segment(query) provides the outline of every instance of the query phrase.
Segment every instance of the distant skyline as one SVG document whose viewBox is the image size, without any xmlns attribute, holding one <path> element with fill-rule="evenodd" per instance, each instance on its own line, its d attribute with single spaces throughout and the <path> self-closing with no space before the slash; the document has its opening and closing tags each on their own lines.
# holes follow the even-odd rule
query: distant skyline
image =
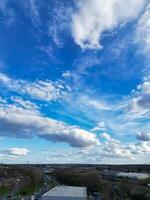
<svg viewBox="0 0 150 200">
<path fill-rule="evenodd" d="M 143 164 L 150 163 L 150 39 L 150 0 L 145 0 L 31 0 L 0 0 L 0 144 L 0 163 L 72 163 L 117 164 Z"/>
</svg>

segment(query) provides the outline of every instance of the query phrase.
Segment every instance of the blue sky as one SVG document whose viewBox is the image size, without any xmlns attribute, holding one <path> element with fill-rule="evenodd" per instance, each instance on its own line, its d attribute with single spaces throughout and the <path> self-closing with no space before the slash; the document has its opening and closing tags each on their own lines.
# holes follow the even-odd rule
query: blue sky
<svg viewBox="0 0 150 200">
<path fill-rule="evenodd" d="M 0 143 L 0 162 L 13 163 L 97 163 L 101 164 L 136 163 L 149 163 L 150 153 L 150 70 L 149 66 L 150 60 L 150 0 L 144 0 L 120 0 L 77 0 L 58 0 L 25 0 L 0 0 Z"/>
</svg>

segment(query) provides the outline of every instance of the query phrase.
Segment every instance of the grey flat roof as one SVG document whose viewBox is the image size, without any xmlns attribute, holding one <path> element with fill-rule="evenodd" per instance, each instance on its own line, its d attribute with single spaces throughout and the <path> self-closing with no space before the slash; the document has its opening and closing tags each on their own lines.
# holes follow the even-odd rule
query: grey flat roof
<svg viewBox="0 0 150 200">
<path fill-rule="evenodd" d="M 51 196 L 56 197 L 56 196 L 59 197 L 86 197 L 86 187 L 81 187 L 65 186 L 56 186 L 56 187 L 44 194 L 43 196 L 49 196 L 53 197 Z"/>
</svg>

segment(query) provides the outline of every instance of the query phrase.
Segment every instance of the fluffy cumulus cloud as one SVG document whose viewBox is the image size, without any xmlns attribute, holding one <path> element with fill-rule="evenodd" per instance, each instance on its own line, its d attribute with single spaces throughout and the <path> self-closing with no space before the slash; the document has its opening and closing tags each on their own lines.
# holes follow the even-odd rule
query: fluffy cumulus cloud
<svg viewBox="0 0 150 200">
<path fill-rule="evenodd" d="M 144 142 L 129 144 L 122 143 L 118 140 L 113 138 L 107 133 L 103 133 L 102 135 L 101 133 L 101 137 L 105 139 L 106 141 L 105 140 L 103 151 L 105 156 L 110 157 L 118 157 L 123 158 L 134 159 L 139 155 L 150 154 L 150 143 L 148 142 Z"/>
<path fill-rule="evenodd" d="M 137 87 L 137 88 L 139 92 L 139 96 L 140 96 L 138 101 L 138 105 L 144 108 L 149 110 L 150 108 L 150 77 L 145 77 L 144 80 L 144 82 Z"/>
<path fill-rule="evenodd" d="M 128 105 L 128 111 L 129 111 L 135 115 L 136 117 L 140 117 L 142 116 L 147 117 L 145 116 L 149 117 L 150 105 L 150 77 L 148 76 L 149 77 L 145 77 L 143 81 L 140 85 L 137 86 L 136 90 L 133 91 L 133 99 L 132 97 Z"/>
<path fill-rule="evenodd" d="M 100 42 L 102 35 L 105 31 L 110 31 L 114 29 L 118 26 L 126 23 L 131 20 L 136 18 L 140 13 L 144 7 L 146 2 L 148 1 L 144 0 L 125 0 L 127 1 L 121 0 L 104 0 L 106 1 L 100 0 L 81 0 L 77 1 L 77 11 L 73 14 L 72 19 L 72 31 L 73 37 L 76 43 L 82 48 L 92 48 L 92 49 L 96 48 L 101 48 L 102 46 Z"/>
<path fill-rule="evenodd" d="M 93 131 L 95 132 L 96 131 L 105 131 L 107 129 L 106 126 L 105 122 L 100 122 L 96 125 L 98 126 L 96 126 L 90 130 Z"/>
<path fill-rule="evenodd" d="M 107 133 L 103 132 L 100 136 L 105 139 L 109 141 L 111 140 L 111 136 Z"/>
<path fill-rule="evenodd" d="M 114 163 L 114 161 L 116 165 L 116 162 L 123 163 L 135 163 L 135 159 L 137 161 L 139 157 L 139 155 L 142 155 L 143 159 L 144 160 L 146 156 L 149 156 L 150 154 L 150 142 L 146 141 L 143 141 L 135 143 L 130 143 L 130 144 L 122 142 L 117 139 L 113 138 L 110 134 L 106 133 L 103 133 L 100 135 L 103 140 L 104 138 L 104 142 L 101 142 L 101 145 L 98 147 L 100 148 L 94 147 L 86 149 L 82 149 L 78 151 L 74 156 L 75 160 L 80 154 L 80 158 L 79 159 L 84 161 L 85 163 L 85 159 L 87 162 L 91 161 L 95 163 Z"/>
<path fill-rule="evenodd" d="M 150 132 L 145 132 L 147 133 L 143 132 L 141 132 L 137 135 L 137 139 L 144 141 L 150 141 Z"/>
<path fill-rule="evenodd" d="M 150 76 L 146 77 L 144 77 L 144 80 L 142 84 L 138 85 L 137 89 L 142 92 L 147 94 L 150 93 Z"/>
<path fill-rule="evenodd" d="M 52 119 L 48 117 L 42 116 L 38 108 L 34 106 L 28 100 L 27 102 L 20 98 L 16 98 L 12 97 L 12 102 L 11 104 L 2 98 L 0 98 L 0 135 L 5 136 L 23 138 L 28 138 L 36 136 L 47 140 L 53 142 L 63 142 L 68 144 L 73 147 L 79 147 L 77 148 L 68 150 L 68 153 L 64 153 L 62 162 L 89 162 L 98 163 L 102 162 L 107 163 L 112 163 L 115 158 L 115 162 L 128 163 L 130 162 L 133 163 L 138 160 L 139 155 L 142 155 L 143 159 L 150 155 L 150 149 L 149 132 L 142 132 L 138 134 L 137 139 L 139 140 L 138 142 L 126 143 L 114 138 L 109 134 L 105 132 L 100 134 L 100 141 L 96 136 L 96 135 L 88 131 L 86 131 L 76 126 L 72 126 L 60 121 Z M 29 155 L 28 149 L 16 147 L 0 151 L 1 156 L 9 155 L 13 159 L 19 158 L 23 156 Z M 97 131 L 97 128 L 102 131 L 106 130 L 106 124 L 103 122 L 99 122 L 95 131 Z M 59 157 L 61 157 L 62 152 L 56 156 L 56 154 L 52 157 L 50 154 L 50 158 L 52 158 L 53 162 L 57 162 Z M 73 154 L 74 160 L 71 159 Z M 89 148 L 82 148 L 87 147 Z"/>
<path fill-rule="evenodd" d="M 0 73 L 0 84 L 10 90 L 15 91 L 19 93 L 21 93 L 31 97 L 35 99 L 37 99 L 45 101 L 54 101 L 59 99 L 63 99 L 64 95 L 65 96 L 67 88 L 66 89 L 62 82 L 53 82 L 48 80 L 46 81 L 41 80 L 33 82 L 29 81 L 19 80 L 12 79 L 7 76 L 4 74 Z"/>
<path fill-rule="evenodd" d="M 67 143 L 71 146 L 76 147 L 85 147 L 99 144 L 99 140 L 96 137 L 96 135 L 89 132 L 78 127 L 69 125 L 63 122 L 59 121 L 46 117 L 42 116 L 42 115 L 37 109 L 33 108 L 34 109 L 28 108 L 24 108 L 24 103 L 22 103 L 22 106 L 15 103 L 13 104 L 4 103 L 4 102 L 0 104 L 0 133 L 2 136 L 6 136 L 22 138 L 27 138 L 34 137 L 35 135 L 41 138 L 52 141 L 53 142 L 62 142 Z"/>
<path fill-rule="evenodd" d="M 113 164 L 120 163 L 118 164 L 125 163 L 137 163 L 142 160 L 144 163 L 148 162 L 147 159 L 150 155 L 150 142 L 147 141 L 133 142 L 129 144 L 124 142 L 122 142 L 117 139 L 113 138 L 110 134 L 106 133 L 102 133 L 101 135 L 100 133 L 101 141 L 101 142 L 99 146 L 93 146 L 89 148 L 75 149 L 72 148 L 68 149 L 56 149 L 58 150 L 51 149 L 49 153 L 48 151 L 42 153 L 47 158 L 47 162 L 58 163 L 101 163 L 110 164 L 115 163 Z"/>
</svg>

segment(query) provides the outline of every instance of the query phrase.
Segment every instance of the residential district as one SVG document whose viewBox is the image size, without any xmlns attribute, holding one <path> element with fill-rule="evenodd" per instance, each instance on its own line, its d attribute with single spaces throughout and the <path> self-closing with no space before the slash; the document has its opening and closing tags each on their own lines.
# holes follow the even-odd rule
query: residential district
<svg viewBox="0 0 150 200">
<path fill-rule="evenodd" d="M 8 165 L 0 164 L 0 200 L 150 200 L 150 165 L 70 165 Z"/>
</svg>

